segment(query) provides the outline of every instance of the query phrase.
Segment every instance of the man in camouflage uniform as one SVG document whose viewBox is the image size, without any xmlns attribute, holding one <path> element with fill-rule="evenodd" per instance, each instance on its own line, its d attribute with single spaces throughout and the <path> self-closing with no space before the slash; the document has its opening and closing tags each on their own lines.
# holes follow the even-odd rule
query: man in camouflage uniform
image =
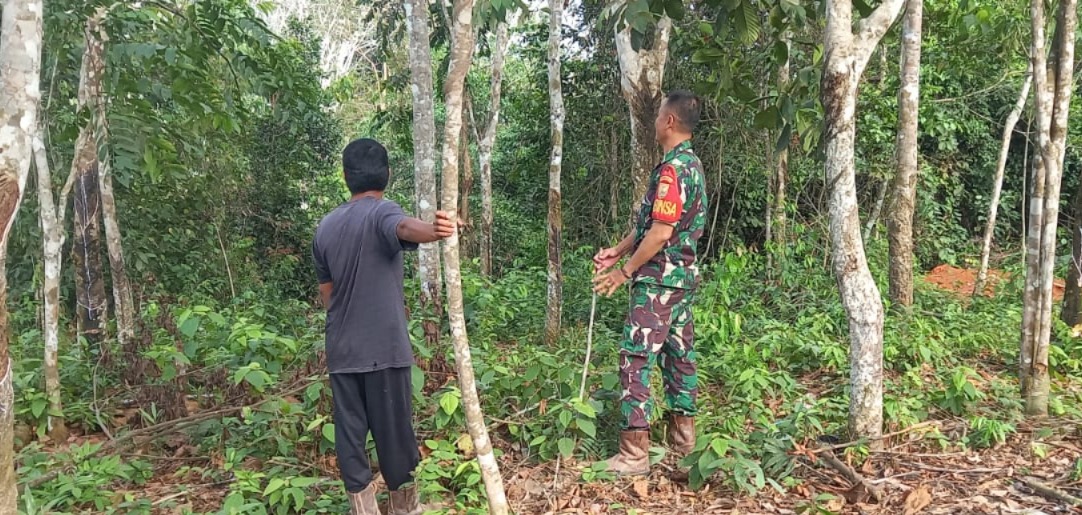
<svg viewBox="0 0 1082 515">
<path fill-rule="evenodd" d="M 656 139 L 667 154 L 654 170 L 645 196 L 637 213 L 635 229 L 614 248 L 604 249 L 595 256 L 595 291 L 610 296 L 627 282 L 631 282 L 631 304 L 621 347 L 620 377 L 623 388 L 621 403 L 623 421 L 618 454 L 607 461 L 608 469 L 620 475 L 639 475 L 649 473 L 649 418 L 653 408 L 650 392 L 650 374 L 656 363 L 661 368 L 665 387 L 665 398 L 669 413 L 668 436 L 673 452 L 685 456 L 695 445 L 696 398 L 698 393 L 692 302 L 699 278 L 697 266 L 697 243 L 704 231 L 707 201 L 702 166 L 691 146 L 691 137 L 700 119 L 701 99 L 686 90 L 668 93 L 655 121 Z M 631 257 L 621 268 L 613 268 L 628 253 Z"/>
</svg>

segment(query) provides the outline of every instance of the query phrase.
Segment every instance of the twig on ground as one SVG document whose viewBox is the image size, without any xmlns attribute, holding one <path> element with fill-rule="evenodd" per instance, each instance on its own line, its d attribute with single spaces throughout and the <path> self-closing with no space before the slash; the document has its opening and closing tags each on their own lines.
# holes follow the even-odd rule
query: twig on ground
<svg viewBox="0 0 1082 515">
<path fill-rule="evenodd" d="M 185 490 L 186 491 L 180 491 L 153 502 L 151 506 L 158 506 L 174 499 L 179 498 L 185 496 L 189 494 L 189 492 Z"/>
<path fill-rule="evenodd" d="M 1042 441 L 1037 443 L 1039 443 L 1066 450 L 1073 452 L 1077 454 L 1082 454 L 1082 449 L 1079 448 L 1066 443 L 1050 441 Z"/>
<path fill-rule="evenodd" d="M 919 429 L 931 426 L 937 426 L 940 421 L 926 421 L 909 427 L 902 430 L 884 434 L 876 438 L 869 439 L 865 438 L 841 444 L 811 450 L 812 453 L 823 453 L 846 448 L 874 441 L 883 440 Z"/>
<path fill-rule="evenodd" d="M 907 462 L 906 465 L 918 468 L 922 470 L 936 472 L 955 474 L 990 474 L 1004 471 L 1004 468 L 975 468 L 971 469 L 957 468 L 946 468 L 927 465 L 920 463 Z"/>
<path fill-rule="evenodd" d="M 858 484 L 862 485 L 877 503 L 882 501 L 883 497 L 882 491 L 876 486 L 850 467 L 836 458 L 832 452 L 824 452 L 820 454 L 820 459 L 833 468 L 844 476 L 855 485 Z"/>
<path fill-rule="evenodd" d="M 1082 506 L 1082 499 L 1078 498 L 1051 486 L 1040 482 L 1032 478 L 1022 478 L 1022 483 L 1032 489 L 1037 493 L 1047 498 L 1061 502 L 1073 506 Z"/>
<path fill-rule="evenodd" d="M 872 484 L 877 485 L 885 483 L 890 483 L 895 481 L 898 479 L 915 475 L 919 475 L 919 471 L 912 471 L 884 478 L 868 481 Z"/>
</svg>

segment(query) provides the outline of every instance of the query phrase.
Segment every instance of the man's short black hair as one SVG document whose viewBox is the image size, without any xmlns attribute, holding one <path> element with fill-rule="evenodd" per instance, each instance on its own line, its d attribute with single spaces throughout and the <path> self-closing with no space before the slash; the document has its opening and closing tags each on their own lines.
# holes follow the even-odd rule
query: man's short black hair
<svg viewBox="0 0 1082 515">
<path fill-rule="evenodd" d="M 343 166 L 346 183 L 351 193 L 356 194 L 369 191 L 384 191 L 387 187 L 389 180 L 389 174 L 388 153 L 384 146 L 372 139 L 364 138 L 352 141 L 343 151 Z"/>
<path fill-rule="evenodd" d="M 665 99 L 665 104 L 674 116 L 688 133 L 694 132 L 699 124 L 702 107 L 702 99 L 698 96 L 690 91 L 686 90 L 675 90 L 668 93 Z"/>
</svg>

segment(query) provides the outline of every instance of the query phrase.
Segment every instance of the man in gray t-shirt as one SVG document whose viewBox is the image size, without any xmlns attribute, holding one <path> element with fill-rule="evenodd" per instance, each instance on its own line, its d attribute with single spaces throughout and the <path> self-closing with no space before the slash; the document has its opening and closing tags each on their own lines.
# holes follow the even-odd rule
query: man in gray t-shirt
<svg viewBox="0 0 1082 515">
<path fill-rule="evenodd" d="M 383 475 L 390 490 L 390 515 L 412 515 L 422 513 L 412 475 L 420 460 L 412 422 L 411 368 L 414 360 L 407 328 L 403 288 L 403 251 L 415 250 L 419 244 L 439 241 L 454 234 L 455 224 L 446 213 L 437 213 L 435 225 L 407 216 L 397 204 L 382 197 L 390 178 L 386 148 L 372 139 L 359 139 L 349 144 L 343 152 L 344 176 L 353 198 L 323 218 L 316 231 L 312 250 L 323 303 L 328 309 L 326 327 L 326 353 L 333 395 L 336 449 L 340 469 L 354 515 L 379 515 L 366 448 L 367 433 L 372 432 Z"/>
</svg>

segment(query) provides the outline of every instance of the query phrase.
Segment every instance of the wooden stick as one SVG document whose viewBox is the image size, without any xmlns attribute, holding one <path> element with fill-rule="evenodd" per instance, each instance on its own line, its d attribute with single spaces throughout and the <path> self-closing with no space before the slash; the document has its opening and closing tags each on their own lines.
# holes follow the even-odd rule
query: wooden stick
<svg viewBox="0 0 1082 515">
<path fill-rule="evenodd" d="M 877 503 L 882 501 L 883 495 L 881 490 L 850 467 L 836 458 L 831 452 L 825 452 L 819 457 L 825 462 L 837 471 L 843 475 L 854 484 L 859 484 L 863 486 L 875 500 Z"/>
<path fill-rule="evenodd" d="M 884 434 L 878 437 L 870 439 L 862 439 L 856 440 L 846 443 L 811 450 L 812 453 L 818 453 L 827 452 L 850 447 L 873 441 L 882 440 L 901 435 L 919 429 L 939 424 L 939 421 L 927 421 L 911 426 L 902 430 Z"/>
<path fill-rule="evenodd" d="M 926 465 L 922 463 L 913 463 L 911 462 L 906 464 L 926 471 L 928 471 L 956 474 L 965 474 L 969 473 L 976 474 L 984 474 L 1000 472 L 1004 470 L 1004 468 L 975 468 L 971 469 L 953 468 L 945 468 Z"/>
<path fill-rule="evenodd" d="M 1067 493 L 1038 481 L 1032 478 L 1023 478 L 1021 481 L 1036 492 L 1047 498 L 1061 502 L 1073 506 L 1082 506 L 1082 500 Z"/>
</svg>

